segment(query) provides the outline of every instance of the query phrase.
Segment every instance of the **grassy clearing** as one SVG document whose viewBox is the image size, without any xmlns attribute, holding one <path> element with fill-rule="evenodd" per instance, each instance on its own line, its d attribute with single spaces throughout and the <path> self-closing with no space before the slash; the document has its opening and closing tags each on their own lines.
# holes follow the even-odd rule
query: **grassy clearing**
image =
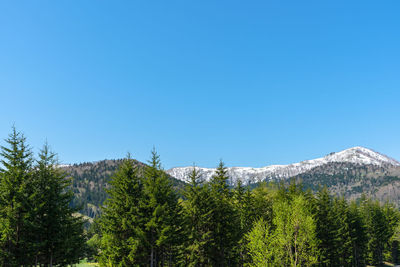
<svg viewBox="0 0 400 267">
<path fill-rule="evenodd" d="M 86 260 L 82 260 L 79 264 L 73 265 L 70 267 L 74 266 L 72 267 L 95 267 L 100 266 L 96 263 L 88 262 Z"/>
<path fill-rule="evenodd" d="M 395 266 L 400 266 L 400 265 L 398 265 L 388 262 L 384 262 L 384 265 L 381 266 L 387 267 L 391 267 L 392 266 L 397 267 Z M 368 265 L 365 267 L 376 267 L 374 266 Z"/>
</svg>

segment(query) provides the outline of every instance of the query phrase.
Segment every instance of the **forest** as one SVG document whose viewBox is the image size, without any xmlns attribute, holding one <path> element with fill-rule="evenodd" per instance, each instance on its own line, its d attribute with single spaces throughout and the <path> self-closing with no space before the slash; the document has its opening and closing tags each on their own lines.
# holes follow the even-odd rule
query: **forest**
<svg viewBox="0 0 400 267">
<path fill-rule="evenodd" d="M 365 195 L 357 201 L 348 202 L 344 198 L 332 196 L 324 186 L 315 194 L 292 181 L 289 187 L 282 183 L 269 184 L 263 183 L 252 190 L 239 183 L 233 188 L 228 187 L 228 177 L 224 163 L 220 162 L 216 173 L 209 182 L 202 181 L 201 175 L 194 167 L 180 198 L 173 189 L 161 167 L 159 156 L 154 150 L 149 164 L 143 176 L 138 176 L 134 162 L 128 157 L 112 178 L 110 183 L 109 194 L 100 217 L 96 220 L 93 234 L 89 242 L 96 247 L 97 258 L 101 266 L 299 266 L 354 266 L 381 265 L 385 261 L 398 262 L 399 220 L 399 212 L 392 204 L 369 200 Z"/>
<path fill-rule="evenodd" d="M 49 148 L 46 143 L 35 158 L 27 142 L 25 136 L 14 128 L 5 141 L 6 145 L 1 147 L 0 192 L 0 266 L 66 266 L 70 264 L 79 262 L 85 250 L 84 220 L 70 204 L 74 197 L 71 188 L 71 179 L 57 167 L 57 156 Z"/>
<path fill-rule="evenodd" d="M 250 188 L 238 182 L 234 187 L 229 186 L 227 171 L 223 161 L 219 163 L 216 174 L 207 183 L 194 166 L 183 188 L 177 189 L 163 170 L 159 155 L 153 150 L 148 164 L 142 169 L 128 154 L 111 177 L 106 191 L 108 196 L 94 221 L 90 224 L 78 213 L 80 209 L 73 200 L 72 179 L 59 167 L 56 155 L 46 143 L 35 158 L 24 135 L 13 128 L 1 151 L 0 192 L 0 266 L 66 266 L 77 263 L 84 257 L 103 266 L 336 266 L 352 266 L 381 265 L 385 262 L 397 263 L 399 259 L 400 213 L 394 205 L 372 200 L 365 195 L 355 201 L 349 201 L 339 196 L 333 196 L 323 184 L 316 193 L 304 189 L 302 185 L 294 180 L 289 184 L 281 183 L 261 183 Z"/>
</svg>

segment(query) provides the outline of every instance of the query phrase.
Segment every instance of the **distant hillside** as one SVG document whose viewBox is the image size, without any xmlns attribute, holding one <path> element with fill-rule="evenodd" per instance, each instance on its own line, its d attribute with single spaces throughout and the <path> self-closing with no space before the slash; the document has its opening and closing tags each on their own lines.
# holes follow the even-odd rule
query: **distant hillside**
<svg viewBox="0 0 400 267">
<path fill-rule="evenodd" d="M 347 163 L 330 163 L 326 165 L 313 168 L 309 171 L 293 177 L 297 180 L 301 180 L 305 186 L 313 190 L 317 190 L 320 185 L 326 185 L 333 194 L 341 195 L 348 199 L 358 199 L 363 193 L 375 199 L 382 201 L 389 201 L 400 206 L 400 166 L 382 165 L 381 166 L 369 164 L 367 165 Z"/>
<path fill-rule="evenodd" d="M 73 191 L 75 195 L 75 198 L 72 204 L 73 206 L 82 207 L 81 213 L 92 218 L 99 214 L 101 205 L 107 197 L 105 190 L 108 186 L 108 182 L 113 174 L 118 168 L 118 167 L 122 162 L 121 158 L 117 160 L 105 160 L 94 162 L 89 162 L 71 165 L 65 165 L 61 167 L 73 178 Z M 173 185 L 177 190 L 182 187 L 184 183 L 168 175 L 171 180 Z M 142 175 L 145 167 L 145 164 L 135 160 L 135 164 L 139 167 L 139 174 Z"/>
<path fill-rule="evenodd" d="M 331 153 L 324 157 L 312 160 L 308 160 L 288 165 L 274 165 L 261 168 L 241 167 L 234 167 L 228 168 L 228 174 L 231 178 L 231 186 L 241 179 L 246 184 L 254 185 L 261 181 L 288 181 L 292 179 L 301 180 L 306 188 L 310 188 L 315 191 L 320 186 L 326 185 L 333 194 L 341 195 L 348 199 L 357 199 L 363 193 L 381 201 L 390 201 L 400 206 L 400 162 L 372 150 L 360 147 L 355 147 L 336 153 Z M 107 197 L 105 190 L 112 174 L 116 171 L 122 160 L 103 160 L 97 162 L 77 164 L 61 167 L 73 177 L 73 188 L 75 195 L 73 205 L 82 207 L 82 213 L 92 218 L 99 214 L 101 205 Z M 175 188 L 179 191 L 183 186 L 192 167 L 182 167 L 168 170 L 167 172 Z M 216 169 L 198 168 L 205 180 L 209 180 Z M 143 173 L 145 164 L 138 161 L 134 161 Z"/>
<path fill-rule="evenodd" d="M 362 165 L 372 165 L 385 167 L 400 166 L 400 162 L 397 161 L 387 156 L 364 147 L 354 147 L 338 152 L 333 152 L 321 158 L 307 160 L 287 165 L 272 165 L 259 168 L 249 167 L 228 167 L 228 173 L 231 178 L 231 183 L 234 184 L 239 180 L 246 184 L 256 183 L 261 181 L 278 180 L 291 178 L 308 172 L 315 168 L 320 168 L 324 169 L 327 165 L 337 163 L 341 164 Z M 170 175 L 180 180 L 184 180 L 190 172 L 192 168 L 191 166 L 187 167 L 178 167 L 167 170 Z M 205 180 L 209 180 L 215 172 L 216 168 L 204 168 L 198 167 L 199 171 L 202 173 Z"/>
<path fill-rule="evenodd" d="M 341 195 L 348 199 L 358 199 L 363 193 L 373 198 L 382 201 L 390 201 L 400 206 L 400 163 L 392 158 L 364 147 L 354 147 L 338 152 L 333 152 L 321 158 L 307 160 L 287 165 L 272 165 L 259 168 L 247 167 L 232 167 L 228 168 L 228 173 L 231 177 L 230 181 L 233 186 L 239 179 L 245 184 L 255 185 L 261 181 L 283 181 L 288 182 L 293 179 L 303 182 L 304 186 L 315 191 L 321 186 L 327 186 L 332 194 Z M 179 167 L 166 170 L 170 175 L 178 179 L 185 180 L 192 167 Z M 216 171 L 212 168 L 197 168 L 202 173 L 205 180 L 209 180 Z"/>
</svg>

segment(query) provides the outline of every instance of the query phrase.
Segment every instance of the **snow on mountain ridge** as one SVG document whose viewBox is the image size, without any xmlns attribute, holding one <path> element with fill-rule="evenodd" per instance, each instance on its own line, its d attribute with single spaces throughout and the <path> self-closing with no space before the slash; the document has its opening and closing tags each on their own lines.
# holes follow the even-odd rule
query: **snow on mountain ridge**
<svg viewBox="0 0 400 267">
<path fill-rule="evenodd" d="M 315 167 L 330 163 L 331 162 L 344 162 L 356 164 L 361 164 L 365 165 L 369 164 L 381 166 L 382 165 L 387 165 L 400 166 L 400 162 L 367 148 L 361 147 L 354 147 L 335 153 L 331 153 L 322 158 L 313 159 L 287 165 L 272 165 L 259 168 L 245 167 L 227 167 L 228 173 L 232 180 L 231 183 L 235 184 L 239 179 L 246 183 L 252 183 L 271 178 L 283 179 L 295 176 L 305 172 Z M 186 181 L 189 174 L 193 167 L 178 167 L 167 170 L 168 174 L 182 181 Z M 215 168 L 206 168 L 196 167 L 202 175 L 203 179 L 209 180 L 215 172 Z"/>
</svg>

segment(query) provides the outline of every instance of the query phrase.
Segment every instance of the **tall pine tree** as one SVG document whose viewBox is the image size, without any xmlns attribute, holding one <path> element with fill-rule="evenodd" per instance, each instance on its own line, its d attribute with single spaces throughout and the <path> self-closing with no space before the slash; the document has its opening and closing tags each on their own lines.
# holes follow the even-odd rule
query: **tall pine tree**
<svg viewBox="0 0 400 267">
<path fill-rule="evenodd" d="M 211 262 L 213 266 L 231 266 L 237 263 L 238 258 L 234 249 L 240 238 L 239 233 L 239 222 L 237 213 L 232 202 L 233 202 L 232 193 L 229 187 L 228 182 L 229 178 L 227 174 L 227 170 L 223 162 L 220 161 L 215 174 L 211 179 L 210 183 L 213 200 L 214 205 L 212 215 L 212 236 L 214 244 L 210 247 L 211 257 Z"/>
<path fill-rule="evenodd" d="M 333 199 L 330 195 L 327 188 L 325 187 L 319 190 L 316 196 L 315 205 L 314 210 L 315 208 L 316 233 L 317 237 L 320 241 L 319 246 L 319 260 L 322 266 L 333 266 L 336 259 L 336 227 L 336 218 L 333 209 Z"/>
<path fill-rule="evenodd" d="M 362 212 L 360 208 L 355 201 L 352 201 L 349 206 L 349 215 L 350 221 L 351 235 L 353 251 L 352 261 L 352 266 L 359 267 L 366 265 L 366 252 L 367 240 L 365 223 Z"/>
<path fill-rule="evenodd" d="M 30 246 L 34 248 L 35 257 L 31 259 L 31 264 L 48 266 L 59 265 L 78 263 L 83 254 L 84 243 L 83 228 L 84 220 L 77 213 L 77 209 L 71 207 L 70 204 L 74 196 L 72 190 L 70 189 L 71 181 L 61 169 L 57 167 L 58 163 L 55 154 L 49 150 L 49 146 L 46 143 L 40 153 L 33 175 L 32 190 L 32 194 L 30 198 L 29 223 L 29 236 Z"/>
<path fill-rule="evenodd" d="M 31 192 L 32 172 L 32 166 L 33 160 L 32 153 L 26 142 L 25 136 L 13 127 L 10 136 L 5 140 L 8 146 L 1 146 L 2 166 L 0 172 L 0 221 L 1 233 L 0 244 L 2 253 L 0 261 L 2 266 L 15 266 L 27 264 L 26 260 L 30 256 L 25 254 L 29 250 L 29 244 L 26 239 L 27 232 L 29 197 Z"/>
<path fill-rule="evenodd" d="M 112 266 L 116 265 L 129 266 L 141 266 L 147 261 L 147 245 L 144 230 L 144 214 L 142 209 L 143 191 L 143 181 L 139 178 L 137 168 L 134 164 L 133 160 L 128 156 L 121 165 L 116 173 L 112 177 L 109 183 L 110 187 L 107 191 L 109 196 L 103 207 L 103 212 L 99 222 L 102 233 L 101 246 L 101 252 L 99 257 L 99 261 L 102 266 Z"/>
<path fill-rule="evenodd" d="M 196 167 L 193 167 L 193 169 L 189 176 L 189 183 L 185 186 L 184 193 L 185 200 L 183 203 L 183 209 L 186 241 L 184 243 L 182 265 L 187 266 L 205 266 L 210 265 L 209 247 L 213 244 L 212 227 L 212 216 L 213 199 L 210 194 L 210 189 L 209 185 L 201 180 L 201 175 Z"/>
<path fill-rule="evenodd" d="M 153 148 L 151 160 L 145 170 L 144 179 L 144 199 L 143 206 L 145 213 L 145 230 L 146 240 L 149 247 L 148 256 L 148 263 L 151 267 L 156 266 L 174 266 L 179 257 L 178 253 L 178 249 L 182 239 L 182 212 L 181 207 L 178 202 L 178 198 L 172 187 L 172 184 L 161 167 L 160 158 Z"/>
</svg>

